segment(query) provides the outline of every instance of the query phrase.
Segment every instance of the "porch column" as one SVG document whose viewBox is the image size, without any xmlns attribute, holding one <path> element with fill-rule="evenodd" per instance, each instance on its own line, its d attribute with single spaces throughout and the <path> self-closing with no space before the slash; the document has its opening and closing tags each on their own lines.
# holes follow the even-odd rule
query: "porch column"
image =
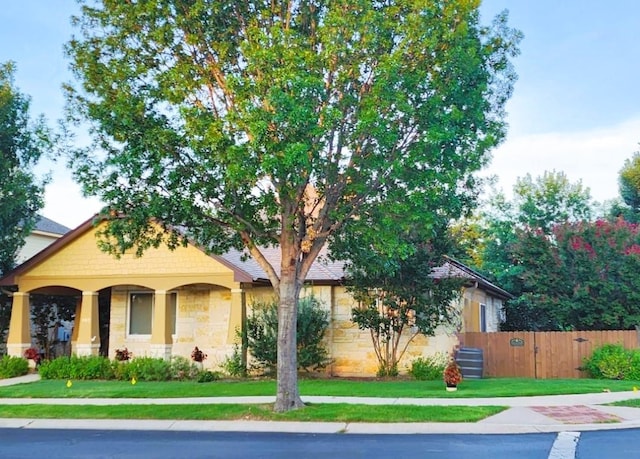
<svg viewBox="0 0 640 459">
<path fill-rule="evenodd" d="M 8 355 L 16 357 L 23 357 L 24 351 L 31 346 L 31 332 L 30 309 L 29 294 L 22 292 L 14 292 L 13 296 L 9 330 L 7 341 L 7 349 Z"/>
<path fill-rule="evenodd" d="M 98 292 L 82 292 L 82 302 L 79 317 L 76 315 L 77 339 L 75 350 L 75 354 L 79 356 L 90 355 L 98 355 L 100 347 Z"/>
<path fill-rule="evenodd" d="M 75 314 L 74 317 L 75 317 L 74 324 L 72 330 L 70 339 L 71 343 L 71 348 L 70 350 L 72 354 L 75 354 L 76 344 L 77 346 L 79 322 L 81 315 L 82 301 L 82 297 L 79 297 L 76 302 Z"/>
<path fill-rule="evenodd" d="M 150 342 L 150 356 L 162 358 L 166 360 L 170 359 L 172 352 L 172 345 L 173 341 L 172 336 L 171 309 L 172 305 L 168 298 L 167 292 L 163 290 L 155 290 L 153 322 L 152 325 L 152 332 Z"/>
<path fill-rule="evenodd" d="M 242 331 L 246 325 L 246 300 L 245 291 L 242 289 L 231 289 L 231 300 L 229 320 L 227 342 L 227 344 L 232 344 L 239 343 L 238 332 L 242 332 Z"/>
</svg>

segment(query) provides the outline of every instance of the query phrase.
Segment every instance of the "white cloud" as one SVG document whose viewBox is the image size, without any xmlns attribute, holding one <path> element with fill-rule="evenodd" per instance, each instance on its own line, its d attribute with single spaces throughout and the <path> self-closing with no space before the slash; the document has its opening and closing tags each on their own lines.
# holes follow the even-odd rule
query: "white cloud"
<svg viewBox="0 0 640 459">
<path fill-rule="evenodd" d="M 98 199 L 94 198 L 85 198 L 82 194 L 80 186 L 73 181 L 69 170 L 59 167 L 52 170 L 52 181 L 45 187 L 45 205 L 40 213 L 49 219 L 73 229 L 90 218 L 102 208 L 102 205 Z"/>
<path fill-rule="evenodd" d="M 640 117 L 611 127 L 577 132 L 553 132 L 541 134 L 522 135 L 511 138 L 494 151 L 491 163 L 482 175 L 497 175 L 499 179 L 498 186 L 510 194 L 517 177 L 524 177 L 528 172 L 534 178 L 552 170 L 564 172 L 571 182 L 582 181 L 583 186 L 590 188 L 592 197 L 599 202 L 618 197 L 618 175 L 626 159 L 631 158 L 634 152 L 639 151 L 640 133 Z"/>
</svg>

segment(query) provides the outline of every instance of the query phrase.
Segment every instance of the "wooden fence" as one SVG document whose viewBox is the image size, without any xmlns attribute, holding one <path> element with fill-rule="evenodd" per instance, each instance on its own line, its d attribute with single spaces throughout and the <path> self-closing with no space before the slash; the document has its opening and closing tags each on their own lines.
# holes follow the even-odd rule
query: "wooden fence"
<svg viewBox="0 0 640 459">
<path fill-rule="evenodd" d="M 606 343 L 620 344 L 629 349 L 640 347 L 640 332 L 627 330 L 611 331 L 564 332 L 494 332 L 490 333 L 472 332 L 461 334 L 461 346 L 483 349 L 483 365 L 484 377 L 524 377 L 544 379 L 555 378 L 578 378 L 587 376 L 580 368 L 585 357 L 590 357 L 594 349 Z"/>
</svg>

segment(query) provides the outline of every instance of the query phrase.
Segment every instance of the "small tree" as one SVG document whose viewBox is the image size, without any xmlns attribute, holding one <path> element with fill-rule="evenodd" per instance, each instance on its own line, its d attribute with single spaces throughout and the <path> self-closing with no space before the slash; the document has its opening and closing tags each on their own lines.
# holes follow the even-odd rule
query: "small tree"
<svg viewBox="0 0 640 459">
<path fill-rule="evenodd" d="M 300 300 L 297 321 L 297 355 L 298 367 L 308 371 L 325 367 L 329 360 L 327 351 L 322 341 L 329 324 L 327 309 L 323 309 L 320 301 L 312 295 Z M 252 314 L 247 320 L 247 334 L 248 348 L 254 358 L 260 365 L 272 371 L 277 367 L 277 355 L 276 348 L 278 323 L 277 306 L 275 302 L 253 304 Z"/>
<path fill-rule="evenodd" d="M 432 244 L 422 243 L 415 245 L 415 252 L 405 259 L 392 259 L 380 257 L 371 251 L 368 260 L 361 258 L 349 265 L 349 289 L 360 305 L 352 310 L 352 318 L 361 330 L 369 330 L 379 366 L 378 376 L 396 376 L 398 372 L 398 365 L 409 345 L 420 334 L 432 337 L 439 325 L 456 325 L 461 313 L 452 301 L 459 296 L 462 283 L 461 279 L 452 277 L 434 275 L 434 268 L 442 266 L 445 262 L 441 249 Z"/>
</svg>

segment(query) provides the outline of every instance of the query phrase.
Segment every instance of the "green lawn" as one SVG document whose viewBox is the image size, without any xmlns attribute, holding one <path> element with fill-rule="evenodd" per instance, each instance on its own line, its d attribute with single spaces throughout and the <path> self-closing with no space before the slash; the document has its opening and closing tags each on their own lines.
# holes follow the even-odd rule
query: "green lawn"
<svg viewBox="0 0 640 459">
<path fill-rule="evenodd" d="M 640 399 L 634 398 L 635 399 L 630 399 L 628 400 L 610 403 L 609 405 L 618 406 L 624 406 L 629 407 L 640 408 Z"/>
<path fill-rule="evenodd" d="M 596 380 L 592 379 L 544 380 L 505 378 L 474 380 L 466 380 L 461 383 L 457 392 L 446 392 L 442 381 L 425 381 L 403 380 L 382 381 L 374 380 L 369 381 L 334 378 L 332 379 L 303 379 L 299 381 L 301 395 L 332 396 L 431 398 L 452 398 L 499 397 L 589 393 L 597 393 L 605 390 L 616 391 L 631 391 L 635 385 L 640 387 L 640 381 Z M 74 380 L 71 388 L 66 387 L 66 380 L 44 380 L 38 382 L 4 387 L 0 387 L 0 398 L 161 398 L 196 397 L 274 395 L 276 391 L 276 383 L 272 380 L 255 380 L 219 381 L 208 383 L 182 382 L 139 382 L 133 386 L 130 382 L 112 381 L 88 381 Z"/>
<path fill-rule="evenodd" d="M 502 411 L 506 407 L 494 406 L 471 407 L 463 406 L 423 406 L 324 404 L 311 404 L 303 409 L 285 413 L 274 413 L 271 405 L 223 405 L 215 404 L 193 405 L 114 405 L 106 406 L 84 405 L 31 405 L 0 405 L 0 418 L 21 418 L 90 419 L 160 419 L 183 420 L 245 420 L 343 422 L 475 422 Z"/>
<path fill-rule="evenodd" d="M 281 414 L 272 412 L 272 406 L 267 404 L 253 405 L 232 404 L 166 405 L 119 405 L 103 406 L 81 405 L 0 405 L 0 418 L 137 419 L 241 420 L 356 422 L 475 422 L 505 410 L 500 406 L 455 406 L 455 399 L 475 397 L 499 397 L 591 393 L 605 391 L 631 391 L 635 385 L 640 387 L 640 382 L 582 379 L 560 380 L 541 380 L 506 378 L 462 381 L 457 392 L 446 392 L 442 381 L 386 380 L 353 380 L 335 378 L 331 379 L 300 379 L 299 384 L 302 396 L 341 396 L 411 398 L 452 398 L 450 406 L 365 405 L 355 404 L 309 404 L 305 409 Z M 129 382 L 113 381 L 90 381 L 74 380 L 69 388 L 66 380 L 44 380 L 38 382 L 0 387 L 0 398 L 163 398 L 274 395 L 276 391 L 275 380 L 240 380 L 205 383 L 185 382 L 138 382 L 134 385 Z"/>
</svg>

